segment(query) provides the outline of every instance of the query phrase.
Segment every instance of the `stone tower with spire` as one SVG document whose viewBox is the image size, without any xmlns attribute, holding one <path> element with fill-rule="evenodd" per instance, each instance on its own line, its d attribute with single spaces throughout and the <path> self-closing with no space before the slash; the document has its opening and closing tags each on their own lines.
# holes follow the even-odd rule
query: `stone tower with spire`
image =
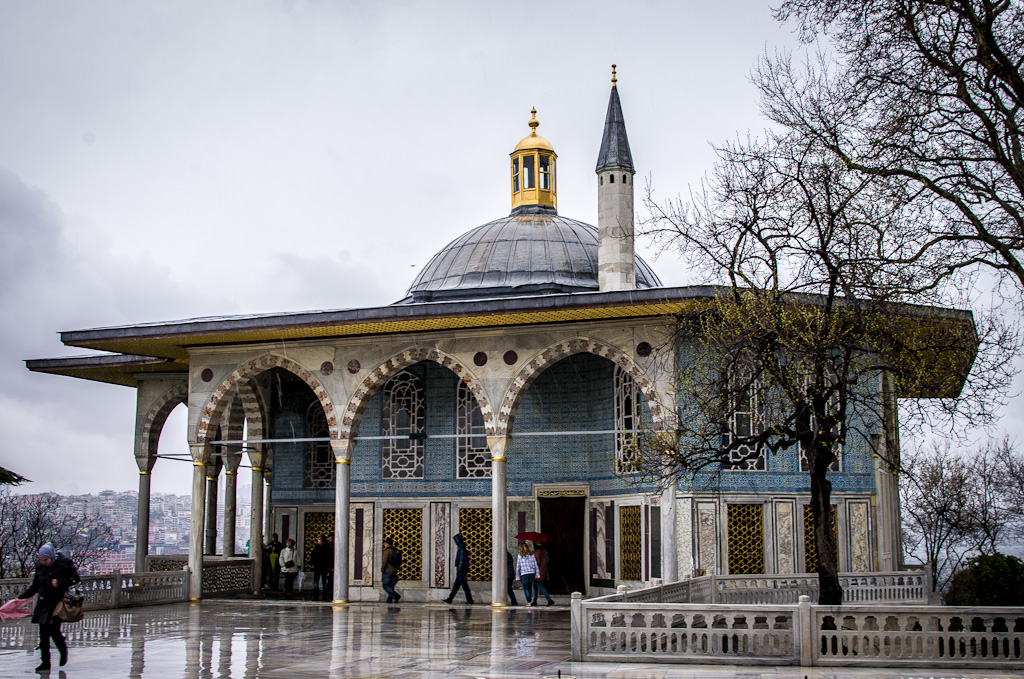
<svg viewBox="0 0 1024 679">
<path fill-rule="evenodd" d="M 599 287 L 601 291 L 635 289 L 633 191 L 633 178 L 635 174 L 618 93 L 616 73 L 614 64 L 612 70 L 612 85 L 596 172 L 599 178 L 598 195 L 598 225 L 599 233 L 598 266 Z"/>
</svg>

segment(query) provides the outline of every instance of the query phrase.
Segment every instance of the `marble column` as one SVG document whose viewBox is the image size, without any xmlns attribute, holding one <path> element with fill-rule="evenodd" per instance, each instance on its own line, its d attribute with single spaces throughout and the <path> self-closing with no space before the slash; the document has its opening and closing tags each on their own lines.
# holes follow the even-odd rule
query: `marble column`
<svg viewBox="0 0 1024 679">
<path fill-rule="evenodd" d="M 891 374 L 885 373 L 881 379 L 881 387 L 883 403 L 883 423 L 884 430 L 881 436 L 872 436 L 871 442 L 874 447 L 874 468 L 876 484 L 876 496 L 878 555 L 878 570 L 883 571 L 897 570 L 902 562 L 901 547 L 901 533 L 899 509 L 898 480 L 898 467 L 900 463 L 896 403 L 894 387 Z"/>
<path fill-rule="evenodd" d="M 212 453 L 212 446 L 190 444 L 190 449 L 193 462 L 193 480 L 191 502 L 191 515 L 188 564 L 190 571 L 190 600 L 199 601 L 202 597 L 203 553 L 204 540 L 206 473 Z"/>
<path fill-rule="evenodd" d="M 333 593 L 333 603 L 349 603 L 349 550 L 351 465 L 354 442 L 348 439 L 330 441 L 336 462 L 335 534 Z"/>
<path fill-rule="evenodd" d="M 507 454 L 511 438 L 507 436 L 487 437 L 488 445 L 491 451 L 492 505 L 492 606 L 508 606 L 507 577 Z"/>
<path fill-rule="evenodd" d="M 263 493 L 264 489 L 263 484 L 264 462 L 265 456 L 262 451 L 250 451 L 248 455 L 252 472 L 250 528 L 248 557 L 254 560 L 254 572 L 253 593 L 257 595 L 261 593 L 262 577 L 262 549 L 264 544 L 263 531 L 263 508 L 264 500 Z"/>
<path fill-rule="evenodd" d="M 269 466 L 264 468 L 263 473 L 264 492 L 263 523 L 264 543 L 269 542 L 271 537 L 274 532 L 272 504 L 272 486 L 271 481 L 272 471 Z"/>
<path fill-rule="evenodd" d="M 661 516 L 662 576 L 663 582 L 668 583 L 678 581 L 678 551 L 676 525 L 676 516 L 677 494 L 674 480 L 669 479 L 661 495 Z"/>
<path fill-rule="evenodd" d="M 206 468 L 206 481 L 207 485 L 206 492 L 206 523 L 204 547 L 204 553 L 208 555 L 216 555 L 217 517 L 218 483 L 222 465 L 220 456 L 212 457 Z"/>
<path fill-rule="evenodd" d="M 135 573 L 147 572 L 147 561 L 149 545 L 150 510 L 151 488 L 151 473 L 157 457 L 136 457 L 136 461 L 139 468 L 139 486 L 137 502 L 137 520 L 135 566 Z"/>
<path fill-rule="evenodd" d="M 223 457 L 225 473 L 224 518 L 222 551 L 223 557 L 231 557 L 235 556 L 237 500 L 237 471 L 241 461 L 241 453 L 236 451 L 232 451 Z"/>
</svg>

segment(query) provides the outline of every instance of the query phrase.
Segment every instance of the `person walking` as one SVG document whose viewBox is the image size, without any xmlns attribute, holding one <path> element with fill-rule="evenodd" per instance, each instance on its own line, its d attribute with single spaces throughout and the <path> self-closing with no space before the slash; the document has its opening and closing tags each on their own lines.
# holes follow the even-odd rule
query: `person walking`
<svg viewBox="0 0 1024 679">
<path fill-rule="evenodd" d="M 460 532 L 453 537 L 453 539 L 458 548 L 456 553 L 455 562 L 455 579 L 450 594 L 443 602 L 451 604 L 460 586 L 462 587 L 466 598 L 466 603 L 472 605 L 474 603 L 471 591 L 468 584 L 468 574 L 470 566 L 470 553 Z"/>
<path fill-rule="evenodd" d="M 400 566 L 398 557 L 397 556 L 400 552 L 396 549 L 390 537 L 385 537 L 383 541 L 383 547 L 381 567 L 382 579 L 382 587 L 388 595 L 387 603 L 398 603 L 402 596 L 395 591 L 398 580 L 397 574 Z"/>
<path fill-rule="evenodd" d="M 548 580 L 548 567 L 549 561 L 547 549 L 543 543 L 535 543 L 534 554 L 538 569 L 535 581 L 536 599 L 539 600 L 540 593 L 544 595 L 547 601 L 547 606 L 552 606 L 554 602 L 545 585 Z"/>
<path fill-rule="evenodd" d="M 63 554 L 58 554 L 51 543 L 47 542 L 40 547 L 37 554 L 38 559 L 32 584 L 17 598 L 28 599 L 37 593 L 37 598 L 31 621 L 39 625 L 39 646 L 41 657 L 41 664 L 36 668 L 36 672 L 45 672 L 50 670 L 50 641 L 52 640 L 60 654 L 59 665 L 64 666 L 68 660 L 68 649 L 66 641 L 60 630 L 62 620 L 53 615 L 56 607 L 70 587 L 81 580 L 73 561 Z"/>
<path fill-rule="evenodd" d="M 332 533 L 327 536 L 325 552 L 328 564 L 323 594 L 323 601 L 328 602 L 333 601 L 334 595 L 334 591 L 333 587 L 335 568 L 335 541 Z"/>
<path fill-rule="evenodd" d="M 524 593 L 528 607 L 534 605 L 533 583 L 537 572 L 537 563 L 533 553 L 527 543 L 520 543 L 518 547 L 518 553 L 515 572 L 516 578 L 522 581 Z"/>
<path fill-rule="evenodd" d="M 281 570 L 280 553 L 283 548 L 277 533 L 273 533 L 270 541 L 267 545 L 267 550 L 271 568 L 269 574 L 269 586 L 270 591 L 278 591 Z"/>
<path fill-rule="evenodd" d="M 318 601 L 321 597 L 320 589 L 322 586 L 324 598 L 329 591 L 327 581 L 329 569 L 333 566 L 333 555 L 328 553 L 327 539 L 325 535 L 321 535 L 318 540 L 311 553 L 311 558 L 313 569 L 313 599 Z M 329 558 L 331 563 L 327 563 Z"/>
<path fill-rule="evenodd" d="M 287 596 L 294 594 L 294 584 L 300 569 L 295 548 L 295 540 L 290 538 L 286 542 L 284 548 L 280 551 L 279 562 L 280 568 L 285 577 L 285 585 L 284 592 Z"/>
<path fill-rule="evenodd" d="M 515 580 L 515 564 L 513 560 L 511 552 L 506 551 L 507 563 L 506 573 L 507 577 L 507 592 L 511 606 L 517 606 L 518 604 L 516 596 L 513 587 Z"/>
</svg>

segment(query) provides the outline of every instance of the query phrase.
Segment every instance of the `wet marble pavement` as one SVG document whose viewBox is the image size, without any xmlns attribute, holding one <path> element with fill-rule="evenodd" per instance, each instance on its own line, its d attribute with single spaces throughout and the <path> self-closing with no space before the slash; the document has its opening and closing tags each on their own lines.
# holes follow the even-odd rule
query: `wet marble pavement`
<svg viewBox="0 0 1024 679">
<path fill-rule="evenodd" d="M 207 600 L 201 603 L 158 606 L 89 613 L 84 621 L 64 626 L 70 641 L 70 663 L 60 671 L 56 666 L 49 676 L 62 678 L 251 678 L 396 677 L 407 679 L 443 677 L 534 678 L 557 677 L 635 679 L 847 679 L 932 677 L 976 679 L 1002 677 L 1024 679 L 1024 670 L 1012 672 L 851 669 L 827 669 L 653 664 L 571 663 L 569 647 L 570 612 L 565 607 L 492 609 L 486 606 L 352 604 L 348 606 L 297 602 Z M 0 678 L 36 676 L 34 669 L 38 662 L 37 627 L 23 619 L 0 623 Z"/>
</svg>

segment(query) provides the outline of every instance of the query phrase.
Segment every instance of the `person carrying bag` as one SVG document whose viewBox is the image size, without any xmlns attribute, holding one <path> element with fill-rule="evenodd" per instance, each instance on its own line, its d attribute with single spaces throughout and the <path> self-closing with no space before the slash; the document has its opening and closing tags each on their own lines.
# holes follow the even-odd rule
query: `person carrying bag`
<svg viewBox="0 0 1024 679">
<path fill-rule="evenodd" d="M 56 610 L 63 602 L 65 595 L 72 586 L 81 580 L 76 568 L 71 559 L 62 554 L 58 554 L 51 543 L 47 542 L 38 549 L 38 560 L 32 584 L 17 598 L 26 599 L 37 594 L 36 604 L 31 621 L 39 625 L 39 646 L 41 657 L 41 664 L 36 668 L 37 672 L 49 671 L 50 667 L 50 644 L 51 638 L 60 653 L 60 666 L 66 665 L 68 658 L 68 649 L 66 641 L 60 630 L 62 619 L 54 615 Z M 78 608 L 78 620 L 81 616 L 80 602 Z"/>
</svg>

